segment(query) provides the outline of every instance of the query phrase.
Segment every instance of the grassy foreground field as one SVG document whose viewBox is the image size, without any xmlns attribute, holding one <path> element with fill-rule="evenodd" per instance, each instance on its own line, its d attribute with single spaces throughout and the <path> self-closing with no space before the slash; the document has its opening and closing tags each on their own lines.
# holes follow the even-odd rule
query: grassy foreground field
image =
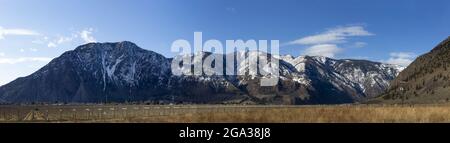
<svg viewBox="0 0 450 143">
<path fill-rule="evenodd" d="M 70 106 L 0 106 L 0 122 L 52 122 L 56 123 L 65 122 L 77 122 L 88 123 L 92 122 L 125 123 L 134 122 L 167 123 L 207 123 L 212 122 L 227 123 L 231 122 L 246 123 L 349 123 L 372 123 L 413 122 L 427 123 L 432 122 L 450 122 L 450 105 L 413 105 L 404 106 L 398 105 L 325 105 L 303 106 L 239 106 L 199 105 L 154 106 L 138 105 L 92 105 Z"/>
</svg>

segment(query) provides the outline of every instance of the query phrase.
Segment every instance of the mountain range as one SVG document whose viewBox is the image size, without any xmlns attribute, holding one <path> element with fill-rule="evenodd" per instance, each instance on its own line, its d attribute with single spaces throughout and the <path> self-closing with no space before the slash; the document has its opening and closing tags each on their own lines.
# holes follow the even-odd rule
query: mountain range
<svg viewBox="0 0 450 143">
<path fill-rule="evenodd" d="M 315 104 L 334 104 L 363 102 L 375 98 L 389 88 L 390 82 L 405 68 L 400 66 L 364 60 L 334 59 L 318 56 L 303 56 L 295 57 L 291 56 L 269 55 L 270 59 L 275 58 L 279 59 L 280 79 L 276 86 L 263 87 L 259 85 L 260 75 L 216 75 L 212 76 L 202 75 L 197 76 L 187 75 L 180 76 L 172 74 L 171 69 L 172 58 L 167 58 L 155 52 L 143 49 L 131 42 L 126 41 L 114 43 L 91 43 L 79 46 L 75 49 L 64 53 L 31 75 L 19 78 L 5 85 L 0 87 L 0 103 L 107 103 L 144 102 L 152 104 L 182 103 L 211 104 L 287 104 L 292 105 Z M 223 56 L 235 55 L 236 57 L 246 55 L 259 54 L 255 51 L 229 53 Z M 212 53 L 206 53 L 188 55 L 199 58 L 192 58 L 198 60 L 191 63 L 199 62 Z M 401 80 L 409 76 L 401 75 Z M 397 82 L 394 82 L 394 87 L 397 87 Z"/>
</svg>

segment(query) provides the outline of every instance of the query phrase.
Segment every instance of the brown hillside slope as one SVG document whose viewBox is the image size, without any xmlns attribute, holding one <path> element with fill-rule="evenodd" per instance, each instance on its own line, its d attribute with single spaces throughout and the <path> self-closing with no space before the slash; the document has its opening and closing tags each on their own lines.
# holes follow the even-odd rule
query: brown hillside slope
<svg viewBox="0 0 450 143">
<path fill-rule="evenodd" d="M 449 102 L 450 98 L 450 37 L 442 42 L 432 50 L 430 52 L 419 57 L 410 65 L 403 71 L 399 75 L 396 79 L 392 81 L 389 89 L 382 95 L 380 99 L 384 102 L 405 103 L 428 103 Z"/>
</svg>

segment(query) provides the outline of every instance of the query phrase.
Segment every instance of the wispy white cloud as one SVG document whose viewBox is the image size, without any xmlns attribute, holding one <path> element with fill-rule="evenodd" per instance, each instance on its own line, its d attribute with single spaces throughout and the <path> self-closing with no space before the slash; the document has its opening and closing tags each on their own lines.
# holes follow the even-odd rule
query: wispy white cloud
<svg viewBox="0 0 450 143">
<path fill-rule="evenodd" d="M 26 29 L 19 29 L 21 28 L 13 29 L 7 29 L 0 26 L 0 40 L 6 38 L 4 37 L 12 35 L 19 36 L 35 36 L 40 35 L 39 33 L 32 30 Z"/>
<path fill-rule="evenodd" d="M 331 57 L 331 58 L 335 57 L 336 54 L 342 51 L 343 50 L 336 45 L 334 44 L 319 44 L 317 45 L 312 46 L 308 48 L 304 51 L 305 56 L 306 55 L 313 56 L 320 56 Z"/>
<path fill-rule="evenodd" d="M 333 44 L 346 42 L 349 37 L 366 36 L 370 36 L 375 34 L 369 32 L 369 31 L 365 30 L 363 26 L 348 26 L 346 27 L 340 27 L 329 29 L 326 31 L 322 33 L 314 35 L 308 36 L 289 42 L 288 45 L 307 45 L 324 44 L 328 44 L 333 43 Z"/>
<path fill-rule="evenodd" d="M 67 37 L 61 36 L 60 35 L 56 41 L 57 44 L 61 44 L 66 43 L 74 41 L 72 40 L 78 37 L 78 35 L 72 34 L 72 36 Z"/>
<path fill-rule="evenodd" d="M 49 38 L 46 36 L 41 36 L 43 37 L 39 37 L 39 38 L 32 41 L 32 43 L 37 44 L 45 44 L 48 40 Z"/>
<path fill-rule="evenodd" d="M 384 62 L 391 64 L 399 65 L 403 66 L 407 66 L 412 63 L 413 59 L 417 56 L 413 53 L 407 52 L 392 52 L 394 53 L 390 53 L 390 58 Z"/>
<path fill-rule="evenodd" d="M 37 52 L 39 50 L 36 48 L 29 48 L 29 50 L 33 52 Z"/>
<path fill-rule="evenodd" d="M 57 36 L 57 38 L 53 40 L 48 42 L 47 47 L 52 48 L 57 47 L 59 45 L 67 43 L 71 43 L 74 39 L 78 38 L 78 35 L 74 34 L 70 35 L 72 36 Z"/>
<path fill-rule="evenodd" d="M 52 42 L 49 42 L 47 45 L 47 47 L 52 48 L 54 48 L 58 46 L 54 43 Z"/>
<path fill-rule="evenodd" d="M 1 52 L 0 53 L 0 57 L 6 56 L 5 55 L 5 53 Z"/>
<path fill-rule="evenodd" d="M 14 64 L 26 62 L 48 62 L 52 60 L 52 58 L 44 57 L 27 57 L 11 58 L 6 58 L 0 57 L 0 64 Z"/>
<path fill-rule="evenodd" d="M 92 35 L 94 30 L 92 29 L 94 28 L 90 28 L 86 29 L 80 32 L 80 35 L 82 39 L 83 39 L 85 43 L 89 43 L 96 42 L 96 40 Z"/>
<path fill-rule="evenodd" d="M 59 46 L 63 44 L 69 44 L 74 42 L 78 42 L 82 41 L 84 43 L 96 42 L 96 40 L 93 36 L 94 30 L 93 28 L 87 28 L 85 29 L 80 31 L 74 32 L 69 35 L 62 36 L 62 35 L 55 36 L 51 38 L 50 38 L 46 36 L 40 38 L 33 41 L 31 42 L 37 44 L 41 44 L 45 45 L 50 48 L 54 48 Z"/>
<path fill-rule="evenodd" d="M 284 44 L 285 45 L 305 45 L 309 47 L 304 50 L 304 55 L 334 57 L 345 49 L 339 47 L 339 45 L 343 43 L 347 43 L 350 39 L 352 37 L 370 36 L 375 35 L 368 31 L 362 26 L 341 26 L 339 27 L 331 28 L 321 33 L 304 37 Z M 358 48 L 364 47 L 368 44 L 364 42 L 356 42 L 348 45 Z"/>
<path fill-rule="evenodd" d="M 355 42 L 353 45 L 354 48 L 362 48 L 368 45 L 367 43 L 363 42 Z"/>
</svg>

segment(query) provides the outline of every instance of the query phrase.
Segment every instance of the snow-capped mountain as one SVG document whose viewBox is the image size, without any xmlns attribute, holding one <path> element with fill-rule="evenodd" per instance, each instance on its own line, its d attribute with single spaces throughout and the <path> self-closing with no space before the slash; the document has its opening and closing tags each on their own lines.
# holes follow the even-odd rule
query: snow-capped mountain
<svg viewBox="0 0 450 143">
<path fill-rule="evenodd" d="M 124 102 L 181 103 L 238 103 L 261 104 L 330 104 L 349 103 L 361 101 L 374 97 L 381 93 L 389 86 L 389 82 L 394 79 L 403 68 L 398 66 L 362 60 L 339 60 L 322 57 L 300 56 L 301 57 L 269 55 L 268 59 L 279 58 L 279 74 L 280 80 L 276 86 L 264 87 L 259 85 L 260 78 L 265 78 L 258 74 L 234 76 L 212 75 L 214 76 L 201 75 L 197 76 L 185 75 L 178 76 L 171 73 L 171 65 L 173 58 L 167 58 L 157 53 L 142 49 L 130 42 L 120 42 L 118 43 L 92 43 L 80 46 L 73 50 L 65 53 L 31 75 L 26 77 L 20 78 L 0 88 L 0 101 L 8 103 L 20 103 L 43 102 L 51 103 L 60 102 L 94 103 L 111 102 Z M 210 53 L 199 53 L 192 55 L 182 55 L 192 57 L 192 64 L 203 61 Z M 222 55 L 223 57 L 230 56 L 238 58 L 246 55 L 263 54 L 259 52 L 239 52 Z M 242 63 L 236 63 L 232 65 L 224 65 L 228 67 L 238 67 L 236 71 L 242 71 L 249 67 Z"/>
</svg>

